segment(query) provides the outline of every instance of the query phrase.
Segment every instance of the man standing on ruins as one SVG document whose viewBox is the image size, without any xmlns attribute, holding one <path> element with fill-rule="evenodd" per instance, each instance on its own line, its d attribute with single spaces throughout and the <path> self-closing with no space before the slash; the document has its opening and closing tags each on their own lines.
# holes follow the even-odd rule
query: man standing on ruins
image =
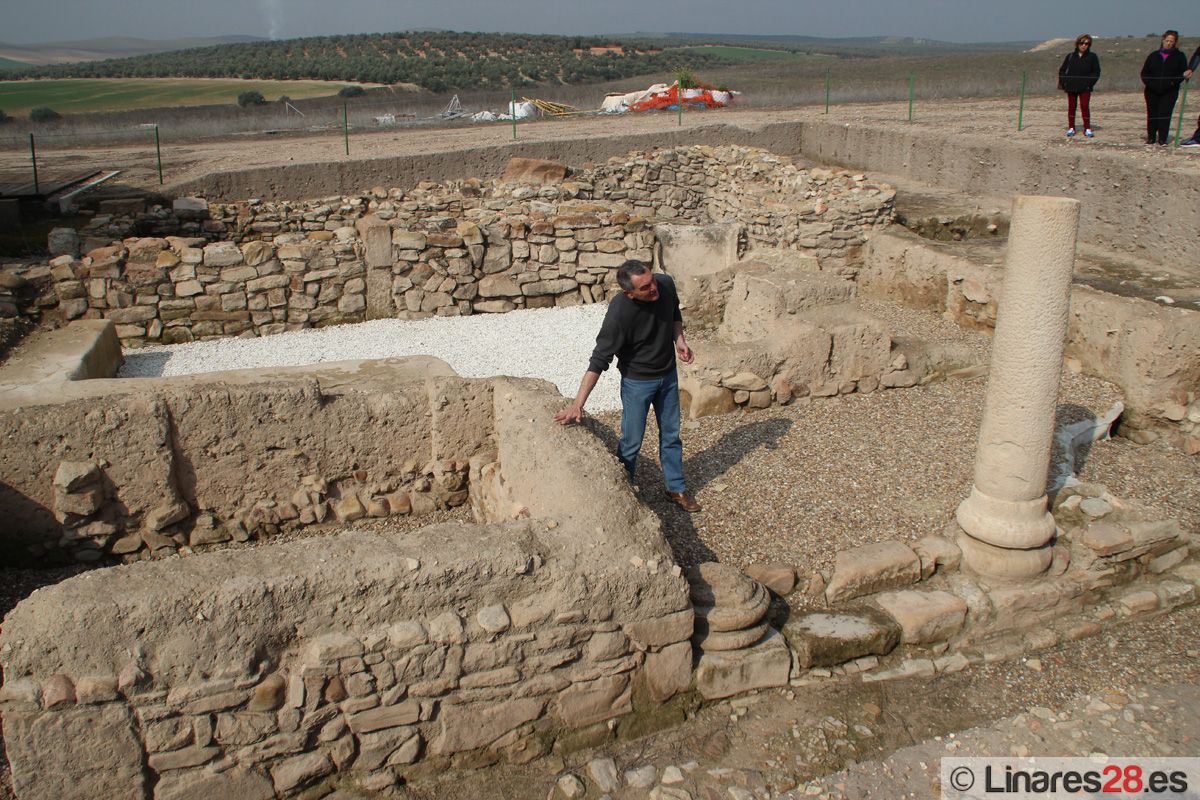
<svg viewBox="0 0 1200 800">
<path fill-rule="evenodd" d="M 702 508 L 687 490 L 683 475 L 679 396 L 676 357 L 684 363 L 692 363 L 694 356 L 684 337 L 679 301 L 674 282 L 669 276 L 654 273 L 641 261 L 628 260 L 617 269 L 617 281 L 623 292 L 611 301 L 575 400 L 568 408 L 557 413 L 553 419 L 560 424 L 579 423 L 582 419 L 584 406 L 601 375 L 616 355 L 621 376 L 621 435 L 617 454 L 632 482 L 644 436 L 649 408 L 654 407 L 659 430 L 659 455 L 668 498 L 687 512 L 700 512 Z"/>
</svg>

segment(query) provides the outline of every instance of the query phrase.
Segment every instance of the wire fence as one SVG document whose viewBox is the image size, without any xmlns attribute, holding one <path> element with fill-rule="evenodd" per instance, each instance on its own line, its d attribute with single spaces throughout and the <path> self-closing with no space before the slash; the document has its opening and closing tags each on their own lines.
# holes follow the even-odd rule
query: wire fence
<svg viewBox="0 0 1200 800">
<path fill-rule="evenodd" d="M 145 154 L 137 161 L 163 185 L 165 162 L 170 165 L 172 144 L 234 137 L 341 133 L 345 156 L 353 155 L 355 137 L 365 132 L 427 128 L 461 128 L 491 125 L 511 126 L 513 140 L 519 138 L 519 126 L 529 119 L 510 114 L 527 100 L 534 101 L 537 120 L 596 115 L 604 93 L 621 92 L 620 83 L 597 86 L 565 86 L 536 93 L 553 95 L 553 100 L 540 99 L 532 90 L 472 91 L 446 97 L 415 93 L 268 103 L 262 106 L 186 108 L 90 115 L 79 120 L 39 126 L 10 122 L 0 127 L 0 183 L 29 182 L 37 194 L 46 186 L 50 172 L 61 173 L 82 164 L 74 149 L 121 147 Z M 1006 80 L 993 73 L 986 80 L 959 76 L 953 80 L 897 69 L 864 83 L 860 70 L 848 75 L 830 67 L 784 84 L 767 77 L 740 97 L 735 104 L 751 108 L 822 106 L 825 114 L 836 117 L 839 104 L 906 101 L 908 122 L 919 120 L 923 103 L 952 98 L 989 97 L 1012 102 L 1014 131 L 1024 130 L 1026 97 L 1055 95 L 1057 76 L 1023 71 Z M 1188 101 L 1186 81 L 1180 93 L 1172 140 L 1176 146 L 1185 138 Z M 686 100 L 659 109 L 680 126 L 685 116 L 701 109 Z M 1140 89 L 1140 80 L 1108 77 L 1107 91 Z M 645 78 L 625 81 L 630 91 L 645 87 Z M 145 121 L 147 112 L 155 114 L 155 121 Z"/>
</svg>

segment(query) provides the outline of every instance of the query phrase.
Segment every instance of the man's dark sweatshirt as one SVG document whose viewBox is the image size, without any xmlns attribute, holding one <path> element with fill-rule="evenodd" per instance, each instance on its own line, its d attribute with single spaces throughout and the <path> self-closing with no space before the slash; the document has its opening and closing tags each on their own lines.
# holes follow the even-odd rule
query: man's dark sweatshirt
<svg viewBox="0 0 1200 800">
<path fill-rule="evenodd" d="M 674 322 L 682 321 L 678 297 L 673 279 L 663 274 L 656 274 L 653 279 L 658 283 L 659 297 L 655 302 L 644 302 L 632 300 L 623 293 L 616 296 L 610 303 L 589 362 L 588 371 L 602 373 L 608 368 L 614 355 L 618 358 L 618 369 L 624 377 L 636 380 L 658 379 L 675 369 Z"/>
</svg>

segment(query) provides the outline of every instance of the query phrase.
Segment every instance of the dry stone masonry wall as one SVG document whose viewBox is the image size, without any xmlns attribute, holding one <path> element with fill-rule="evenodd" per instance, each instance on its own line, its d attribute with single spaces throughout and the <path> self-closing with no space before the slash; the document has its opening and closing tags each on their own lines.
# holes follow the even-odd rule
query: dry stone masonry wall
<svg viewBox="0 0 1200 800">
<path fill-rule="evenodd" d="M 62 252 L 49 264 L 62 318 L 111 318 L 126 346 L 277 332 L 382 317 L 415 318 L 602 302 L 615 292 L 614 269 L 628 257 L 655 263 L 653 224 L 660 220 L 736 224 L 744 230 L 743 248 L 794 249 L 817 256 L 822 269 L 853 275 L 867 231 L 890 221 L 894 192 L 859 175 L 823 170 L 804 171 L 763 151 L 736 147 L 687 147 L 616 159 L 552 185 L 470 179 L 441 185 L 424 182 L 411 189 L 375 189 L 367 197 L 340 197 L 303 203 L 249 201 L 212 205 L 182 197 L 170 214 L 160 208 L 139 216 L 98 216 L 82 236 L 83 245 L 106 243 L 77 258 L 80 237 L 62 233 L 53 250 Z"/>
</svg>

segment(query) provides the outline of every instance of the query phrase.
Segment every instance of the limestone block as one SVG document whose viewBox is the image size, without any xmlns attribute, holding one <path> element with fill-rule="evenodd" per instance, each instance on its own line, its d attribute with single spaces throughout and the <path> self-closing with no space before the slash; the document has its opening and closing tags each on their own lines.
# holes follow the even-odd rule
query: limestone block
<svg viewBox="0 0 1200 800">
<path fill-rule="evenodd" d="M 12 770 L 13 790 L 23 800 L 66 800 L 70 798 L 113 798 L 117 800 L 144 800 L 147 790 L 143 765 L 144 754 L 135 733 L 128 708 L 121 703 L 96 706 L 78 706 L 51 712 L 7 711 L 4 716 L 5 747 Z"/>
<path fill-rule="evenodd" d="M 837 552 L 833 573 L 826 589 L 826 598 L 831 603 L 864 595 L 886 589 L 897 588 L 918 582 L 921 578 L 920 560 L 911 548 L 897 541 L 888 541 Z"/>
<path fill-rule="evenodd" d="M 555 702 L 555 712 L 562 722 L 571 728 L 579 728 L 632 711 L 632 694 L 628 675 L 620 674 L 574 684 L 560 693 Z"/>
<path fill-rule="evenodd" d="M 944 572 L 952 571 L 958 568 L 961 562 L 961 550 L 951 541 L 943 536 L 933 535 L 928 535 L 915 542 L 912 547 L 920 562 L 922 580 L 927 579 L 940 569 Z"/>
<path fill-rule="evenodd" d="M 874 600 L 901 628 L 901 642 L 908 644 L 920 644 L 947 640 L 956 634 L 964 625 L 968 606 L 961 598 L 944 591 L 925 592 L 910 590 L 879 594 Z"/>
<path fill-rule="evenodd" d="M 320 751 L 299 755 L 282 761 L 272 767 L 271 772 L 275 792 L 279 795 L 287 795 L 296 789 L 306 785 L 334 771 L 334 765 L 326 753 Z"/>
<path fill-rule="evenodd" d="M 697 419 L 705 416 L 729 413 L 737 409 L 733 391 L 694 379 L 690 379 L 680 386 L 680 401 L 688 419 Z"/>
<path fill-rule="evenodd" d="M 620 778 L 614 760 L 610 758 L 597 758 L 592 760 L 587 764 L 586 769 L 588 776 L 602 793 L 615 793 L 620 786 Z"/>
<path fill-rule="evenodd" d="M 784 638 L 778 631 L 771 630 L 763 640 L 748 650 L 704 654 L 700 659 L 696 672 L 696 684 L 701 695 L 707 699 L 717 699 L 759 689 L 786 685 L 789 679 L 792 657 Z"/>
<path fill-rule="evenodd" d="M 56 471 L 53 480 L 54 486 L 68 492 L 73 492 L 100 479 L 101 474 L 99 465 L 93 461 L 62 461 Z"/>
<path fill-rule="evenodd" d="M 552 184 L 560 183 L 565 179 L 568 169 L 566 164 L 553 160 L 523 157 L 511 157 L 505 171 L 501 181 L 513 183 Z"/>
<path fill-rule="evenodd" d="M 650 652 L 646 656 L 642 672 L 651 697 L 658 702 L 665 702 L 677 693 L 686 690 L 692 681 L 693 648 L 689 642 L 680 642 L 664 648 L 657 652 Z"/>
<path fill-rule="evenodd" d="M 365 263 L 368 268 L 391 267 L 393 262 L 392 253 L 393 238 L 391 229 L 386 222 L 375 215 L 368 215 L 358 219 L 355 223 L 355 227 L 364 244 Z"/>
<path fill-rule="evenodd" d="M 241 246 L 243 262 L 250 267 L 256 267 L 265 263 L 273 258 L 275 253 L 274 248 L 271 244 L 261 241 L 252 241 L 246 243 Z"/>
<path fill-rule="evenodd" d="M 796 574 L 794 569 L 789 565 L 767 563 L 769 564 L 751 564 L 746 569 L 747 575 L 761 583 L 777 595 L 786 596 L 792 592 L 796 585 Z"/>
<path fill-rule="evenodd" d="M 184 500 L 175 500 L 152 508 L 146 515 L 145 524 L 148 529 L 156 532 L 185 519 L 191 514 L 191 509 Z"/>
<path fill-rule="evenodd" d="M 233 242 L 216 242 L 203 247 L 204 265 L 208 267 L 226 267 L 243 263 L 242 251 Z"/>
<path fill-rule="evenodd" d="M 488 745 L 520 726 L 539 717 L 546 706 L 546 699 L 530 697 L 483 704 L 446 703 L 440 708 L 438 716 L 439 734 L 430 747 L 433 755 L 447 755 Z"/>
<path fill-rule="evenodd" d="M 180 197 L 174 199 L 172 205 L 172 210 L 176 216 L 182 219 L 203 219 L 208 217 L 209 213 L 208 205 L 206 199 L 195 197 Z"/>
<path fill-rule="evenodd" d="M 399 250 L 414 250 L 419 251 L 425 249 L 427 242 L 426 235 L 422 232 L 399 229 L 395 229 L 392 233 L 392 242 L 395 248 Z"/>
<path fill-rule="evenodd" d="M 622 626 L 631 639 L 648 647 L 661 647 L 678 642 L 683 642 L 690 638 L 694 629 L 694 611 L 689 608 L 660 617 L 627 623 Z"/>
<path fill-rule="evenodd" d="M 421 742 L 420 735 L 414 727 L 402 727 L 364 734 L 359 737 L 360 752 L 355 764 L 356 769 L 367 771 L 377 769 L 389 763 L 410 763 L 416 758 Z"/>
<path fill-rule="evenodd" d="M 351 730 L 357 734 L 367 733 L 402 726 L 412 725 L 420 720 L 420 704 L 414 700 L 407 700 L 394 705 L 375 707 L 349 716 L 347 721 Z"/>
<path fill-rule="evenodd" d="M 481 609 L 476 616 L 476 621 L 484 631 L 490 634 L 502 633 L 511 627 L 511 620 L 503 604 L 494 604 Z"/>
<path fill-rule="evenodd" d="M 214 800 L 218 798 L 237 798 L 241 800 L 271 800 L 276 796 L 271 782 L 259 771 L 238 766 L 223 772 L 217 773 L 202 771 L 171 772 L 160 776 L 155 786 L 154 795 L 155 800 Z"/>
<path fill-rule="evenodd" d="M 783 633 L 795 654 L 801 668 L 833 666 L 868 655 L 886 655 L 898 645 L 901 633 L 899 626 L 887 616 L 869 609 L 859 609 L 852 612 L 815 612 L 807 614 L 786 624 Z"/>
</svg>

